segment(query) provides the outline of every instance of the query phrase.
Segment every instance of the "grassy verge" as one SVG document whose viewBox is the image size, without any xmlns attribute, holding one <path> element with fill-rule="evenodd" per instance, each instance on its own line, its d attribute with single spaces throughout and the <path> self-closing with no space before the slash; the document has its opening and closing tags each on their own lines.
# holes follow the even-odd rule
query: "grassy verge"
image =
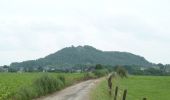
<svg viewBox="0 0 170 100">
<path fill-rule="evenodd" d="M 123 90 L 126 89 L 128 90 L 127 99 L 125 100 L 142 100 L 143 97 L 145 97 L 149 100 L 169 100 L 170 96 L 169 94 L 170 92 L 170 84 L 169 86 L 170 80 L 170 76 L 130 76 L 129 78 L 125 79 L 113 79 L 113 90 L 112 90 L 113 92 L 116 86 L 118 86 L 119 87 L 118 100 L 122 100 Z M 94 88 L 91 92 L 91 100 L 113 100 L 114 96 L 114 93 L 112 92 L 112 96 L 109 95 L 108 91 L 107 80 L 104 80 Z"/>
<path fill-rule="evenodd" d="M 108 89 L 107 85 L 107 81 L 105 80 L 102 81 L 98 84 L 97 85 L 95 88 L 94 87 L 90 94 L 90 95 L 91 98 L 89 99 L 94 100 L 111 100 L 111 98 L 108 93 L 107 90 L 108 92 L 107 88 Z"/>
<path fill-rule="evenodd" d="M 10 100 L 31 100 L 31 99 L 46 95 L 53 92 L 58 91 L 68 86 L 78 82 L 81 81 L 93 78 L 96 78 L 86 73 L 80 73 L 82 74 L 78 73 L 64 74 L 59 74 L 56 76 L 53 75 L 55 74 L 49 74 L 51 73 L 44 75 L 43 75 L 35 80 L 33 82 L 30 86 L 26 86 L 21 88 L 10 97 Z"/>
<path fill-rule="evenodd" d="M 62 89 L 66 87 L 81 81 L 93 78 L 95 78 L 94 74 L 88 73 L 90 74 L 84 73 L 20 73 L 22 74 L 14 73 L 0 73 L 0 95 L 0 100 L 31 100 L 32 98 L 36 98 Z"/>
<path fill-rule="evenodd" d="M 38 97 L 46 95 L 53 92 L 58 91 L 66 87 L 74 84 L 78 82 L 94 78 L 98 78 L 103 76 L 107 74 L 107 70 L 103 70 L 96 70 L 95 72 L 91 73 L 0 73 L 0 100 L 30 100 L 33 98 L 38 98 Z"/>
</svg>

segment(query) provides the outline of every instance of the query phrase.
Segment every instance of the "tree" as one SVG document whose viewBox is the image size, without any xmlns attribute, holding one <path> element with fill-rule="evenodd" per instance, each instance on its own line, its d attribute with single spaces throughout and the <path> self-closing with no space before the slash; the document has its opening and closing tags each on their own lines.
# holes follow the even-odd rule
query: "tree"
<svg viewBox="0 0 170 100">
<path fill-rule="evenodd" d="M 4 64 L 3 68 L 9 68 L 9 66 L 5 65 Z"/>
<path fill-rule="evenodd" d="M 97 70 L 103 69 L 103 66 L 101 64 L 97 64 L 95 67 L 96 71 Z"/>
<path fill-rule="evenodd" d="M 163 75 L 164 74 L 166 73 L 166 66 L 164 66 L 164 65 L 160 63 L 156 65 L 160 66 L 159 67 Z"/>
<path fill-rule="evenodd" d="M 116 66 L 115 69 L 116 73 L 122 78 L 127 77 L 128 72 L 127 71 L 124 67 L 120 66 Z"/>
</svg>

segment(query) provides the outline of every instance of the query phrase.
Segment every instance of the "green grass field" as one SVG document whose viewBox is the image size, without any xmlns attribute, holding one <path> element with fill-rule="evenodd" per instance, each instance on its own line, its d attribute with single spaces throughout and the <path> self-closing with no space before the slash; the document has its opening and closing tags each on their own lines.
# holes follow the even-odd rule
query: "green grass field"
<svg viewBox="0 0 170 100">
<path fill-rule="evenodd" d="M 123 94 L 123 90 L 126 89 L 128 90 L 127 99 L 128 100 L 142 100 L 143 97 L 146 97 L 147 99 L 148 100 L 170 100 L 170 94 L 169 96 L 170 90 L 170 76 L 130 76 L 129 78 L 125 79 L 118 79 L 118 78 L 113 80 L 113 92 L 115 88 L 115 86 L 119 86 L 119 91 L 118 100 L 121 100 Z M 113 96 L 111 97 L 109 96 L 108 91 L 107 81 L 105 80 L 98 84 L 98 85 L 91 93 L 91 100 L 113 100 Z"/>
<path fill-rule="evenodd" d="M 0 73 L 0 100 L 2 100 L 7 97 L 13 93 L 14 93 L 19 89 L 21 88 L 19 87 L 30 86 L 33 82 L 35 80 L 41 76 L 45 74 L 46 73 Z M 67 86 L 72 84 L 83 79 L 84 75 L 83 73 L 48 73 L 49 76 L 52 76 L 57 78 L 60 74 L 61 75 L 65 76 L 66 80 L 66 84 Z"/>
</svg>

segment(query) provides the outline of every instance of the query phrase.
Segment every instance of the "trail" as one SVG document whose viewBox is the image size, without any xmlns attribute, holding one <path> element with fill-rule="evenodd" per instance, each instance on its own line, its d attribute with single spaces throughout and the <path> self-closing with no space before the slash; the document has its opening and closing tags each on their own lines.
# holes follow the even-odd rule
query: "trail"
<svg viewBox="0 0 170 100">
<path fill-rule="evenodd" d="M 90 90 L 102 79 L 98 79 L 96 80 L 91 80 L 85 81 L 69 87 L 65 89 L 55 93 L 51 95 L 48 95 L 48 96 L 37 99 L 35 100 L 89 100 L 89 94 Z"/>
</svg>

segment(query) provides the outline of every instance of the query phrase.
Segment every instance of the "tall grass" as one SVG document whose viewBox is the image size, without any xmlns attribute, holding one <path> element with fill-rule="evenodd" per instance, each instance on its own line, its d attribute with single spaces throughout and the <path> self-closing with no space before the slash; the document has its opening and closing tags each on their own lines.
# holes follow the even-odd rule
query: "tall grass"
<svg viewBox="0 0 170 100">
<path fill-rule="evenodd" d="M 56 91 L 58 91 L 66 87 L 81 81 L 90 79 L 94 78 L 98 78 L 97 77 L 94 73 L 89 72 L 91 73 L 0 73 L 0 100 L 31 100 L 32 98 L 36 98 L 53 92 Z"/>
<path fill-rule="evenodd" d="M 52 74 L 47 74 L 43 75 L 40 77 L 34 80 L 31 85 L 24 86 L 19 89 L 8 98 L 7 100 L 30 100 L 34 98 L 38 98 L 38 97 L 46 95 L 53 92 L 58 91 L 66 87 L 79 81 L 85 80 L 88 79 L 95 78 L 92 75 L 92 74 L 87 75 L 87 73 L 81 74 L 77 74 L 71 73 L 73 74 L 69 74 L 72 76 L 67 76 L 67 74 L 62 74 L 55 76 Z"/>
<path fill-rule="evenodd" d="M 22 87 L 13 95 L 11 99 L 14 100 L 31 100 L 33 98 L 48 94 L 61 89 L 64 88 L 64 83 L 65 77 L 61 78 L 63 79 L 59 78 L 55 78 L 51 76 L 47 75 L 44 75 L 34 81 L 32 85 L 26 87 Z"/>
<path fill-rule="evenodd" d="M 102 81 L 98 84 L 97 85 L 95 88 L 93 88 L 90 94 L 90 100 L 113 100 L 113 97 L 110 96 L 108 91 L 107 80 L 104 80 Z"/>
</svg>

